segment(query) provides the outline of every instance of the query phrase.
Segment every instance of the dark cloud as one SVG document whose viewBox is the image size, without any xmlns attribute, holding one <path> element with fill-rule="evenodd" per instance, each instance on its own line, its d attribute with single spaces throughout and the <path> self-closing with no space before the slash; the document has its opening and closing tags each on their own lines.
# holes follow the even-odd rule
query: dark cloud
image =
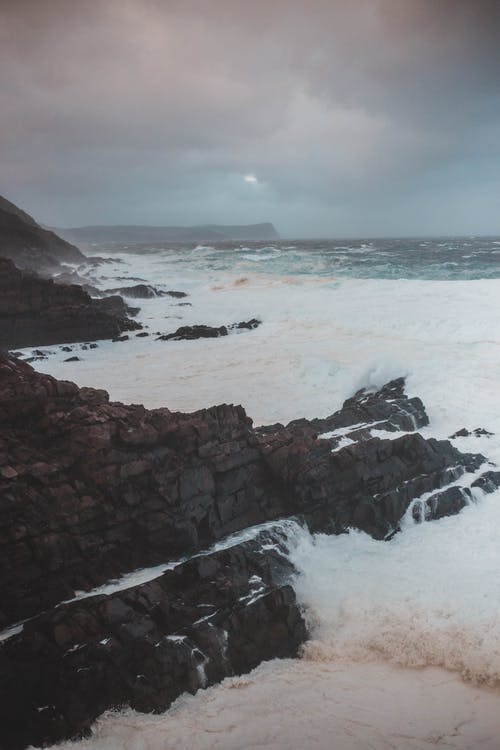
<svg viewBox="0 0 500 750">
<path fill-rule="evenodd" d="M 499 232 L 500 183 L 497 146 L 500 123 L 500 2 L 461 0 L 266 0 L 85 0 L 2 0 L 0 7 L 0 190 L 49 223 L 65 225 L 99 222 L 187 223 L 274 220 L 285 235 L 457 232 Z M 258 175 L 258 184 L 244 183 L 243 176 L 250 171 Z"/>
</svg>

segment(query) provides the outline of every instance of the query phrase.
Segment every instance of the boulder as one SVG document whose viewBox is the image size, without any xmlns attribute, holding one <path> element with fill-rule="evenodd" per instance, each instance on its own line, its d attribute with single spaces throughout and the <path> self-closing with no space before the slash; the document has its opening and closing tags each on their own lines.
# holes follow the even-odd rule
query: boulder
<svg viewBox="0 0 500 750">
<path fill-rule="evenodd" d="M 232 331 L 252 330 L 256 328 L 260 325 L 261 321 L 256 319 L 249 320 L 225 326 L 215 327 L 204 325 L 181 326 L 173 333 L 160 335 L 156 340 L 168 341 L 191 340 L 202 338 L 217 338 L 222 336 L 226 336 Z"/>
</svg>

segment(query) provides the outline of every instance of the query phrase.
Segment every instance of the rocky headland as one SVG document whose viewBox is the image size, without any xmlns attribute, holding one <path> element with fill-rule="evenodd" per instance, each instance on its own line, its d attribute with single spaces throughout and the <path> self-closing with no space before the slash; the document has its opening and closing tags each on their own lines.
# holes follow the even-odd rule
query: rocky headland
<svg viewBox="0 0 500 750">
<path fill-rule="evenodd" d="M 42 278 L 29 271 L 20 271 L 10 259 L 0 257 L 0 348 L 9 349 L 96 340 L 117 337 L 123 332 L 143 328 L 140 324 L 129 318 L 130 310 L 119 295 L 95 300 L 80 286 L 75 284 L 60 284 L 51 279 Z"/>
<path fill-rule="evenodd" d="M 130 705 L 142 711 L 165 710 L 178 695 L 249 670 L 266 658 L 296 656 L 308 633 L 292 587 L 294 571 L 286 551 L 302 524 L 313 531 L 339 534 L 358 527 L 383 542 L 397 533 L 402 519 L 408 512 L 419 522 L 459 511 L 470 499 L 474 487 L 488 493 L 498 485 L 500 477 L 481 455 L 461 453 L 448 442 L 424 438 L 417 430 L 428 423 L 423 402 L 405 395 L 403 379 L 393 381 L 377 391 L 359 391 L 330 417 L 255 428 L 241 406 L 221 405 L 189 414 L 110 402 L 107 393 L 38 374 L 28 365 L 5 355 L 0 358 L 0 622 L 3 629 L 0 651 L 0 722 L 5 750 L 52 742 L 84 733 L 106 708 Z"/>
<path fill-rule="evenodd" d="M 68 263 L 81 263 L 85 261 L 85 257 L 76 246 L 66 241 L 53 232 L 42 227 L 28 214 L 0 195 L 0 256 L 11 259 L 19 269 L 34 271 L 48 275 L 61 271 L 61 264 Z"/>
</svg>

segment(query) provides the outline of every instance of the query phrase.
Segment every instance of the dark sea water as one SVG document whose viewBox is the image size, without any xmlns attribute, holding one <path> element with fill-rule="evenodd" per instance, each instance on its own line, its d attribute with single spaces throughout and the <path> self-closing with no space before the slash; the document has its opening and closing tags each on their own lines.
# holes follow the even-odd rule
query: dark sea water
<svg viewBox="0 0 500 750">
<path fill-rule="evenodd" d="M 143 255 L 164 255 L 167 262 L 195 271 L 203 269 L 244 274 L 252 271 L 272 275 L 307 275 L 349 278 L 472 280 L 477 279 L 500 278 L 500 237 L 466 237 L 468 238 L 328 240 L 281 240 L 268 244 L 261 242 L 235 243 L 220 243 L 213 246 L 197 245 L 142 245 L 126 246 L 119 244 L 96 246 L 96 252 L 128 252 Z"/>
</svg>

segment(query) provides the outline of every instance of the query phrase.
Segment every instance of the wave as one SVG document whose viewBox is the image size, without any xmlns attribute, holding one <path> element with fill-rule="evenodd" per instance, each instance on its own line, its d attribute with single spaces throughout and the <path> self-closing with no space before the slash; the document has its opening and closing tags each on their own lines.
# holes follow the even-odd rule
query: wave
<svg viewBox="0 0 500 750">
<path fill-rule="evenodd" d="M 459 516 L 426 523 L 409 525 L 390 542 L 379 543 L 359 531 L 338 537 L 320 535 L 312 536 L 303 531 L 299 543 L 291 552 L 291 559 L 299 572 L 295 584 L 299 600 L 304 605 L 311 636 L 303 651 L 304 659 L 315 661 L 366 661 L 381 658 L 405 667 L 437 666 L 460 673 L 467 680 L 494 685 L 500 683 L 500 551 L 496 529 L 500 523 L 500 491 L 463 510 Z"/>
</svg>

